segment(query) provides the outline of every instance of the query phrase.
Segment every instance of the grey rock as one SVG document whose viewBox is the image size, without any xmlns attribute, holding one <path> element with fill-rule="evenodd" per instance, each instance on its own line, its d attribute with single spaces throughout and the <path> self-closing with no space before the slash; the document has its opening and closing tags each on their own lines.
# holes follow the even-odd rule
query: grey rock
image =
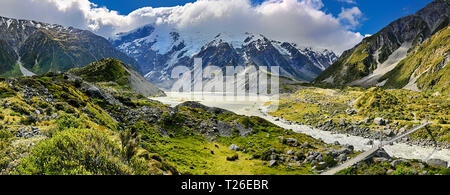
<svg viewBox="0 0 450 195">
<path fill-rule="evenodd" d="M 391 166 L 395 167 L 395 166 L 399 165 L 404 162 L 408 162 L 406 160 L 402 159 L 398 159 L 396 160 L 395 160 L 391 162 Z"/>
<path fill-rule="evenodd" d="M 301 146 L 306 149 L 311 148 L 311 146 L 309 142 L 306 142 Z"/>
<path fill-rule="evenodd" d="M 347 109 L 346 112 L 347 115 L 353 115 L 357 114 L 357 110 L 353 109 Z"/>
<path fill-rule="evenodd" d="M 391 169 L 390 169 L 385 173 L 388 175 L 392 175 L 395 171 Z"/>
<path fill-rule="evenodd" d="M 378 163 L 386 162 L 390 160 L 389 159 L 382 157 L 374 157 L 373 160 L 373 162 Z"/>
<path fill-rule="evenodd" d="M 230 150 L 239 151 L 240 149 L 240 147 L 234 144 L 230 145 L 229 148 Z"/>
<path fill-rule="evenodd" d="M 296 139 L 292 138 L 287 138 L 283 141 L 288 145 L 293 146 L 295 147 L 298 146 L 298 141 Z"/>
<path fill-rule="evenodd" d="M 276 160 L 272 160 L 269 162 L 269 166 L 272 167 L 277 165 L 277 161 Z"/>
<path fill-rule="evenodd" d="M 336 153 L 343 154 L 353 154 L 353 147 L 343 147 L 335 152 L 338 152 Z"/>
<path fill-rule="evenodd" d="M 368 116 L 364 121 L 365 124 L 370 124 L 371 120 Z"/>
<path fill-rule="evenodd" d="M 295 152 L 293 150 L 289 150 L 285 153 L 288 155 L 294 155 Z"/>
<path fill-rule="evenodd" d="M 392 159 L 392 157 L 382 148 L 378 150 L 377 150 L 374 155 L 374 157 L 379 157 L 388 159 Z"/>
<path fill-rule="evenodd" d="M 272 154 L 270 157 L 271 160 L 277 160 L 278 159 L 278 155 Z"/>
<path fill-rule="evenodd" d="M 337 161 L 342 162 L 346 161 L 347 160 L 347 156 L 344 152 L 343 154 L 341 154 L 337 157 Z"/>
<path fill-rule="evenodd" d="M 320 162 L 316 164 L 315 169 L 318 170 L 323 170 L 327 168 L 328 167 L 326 162 Z"/>
<path fill-rule="evenodd" d="M 391 130 L 389 129 L 382 132 L 387 136 L 392 137 L 390 136 L 394 136 L 394 132 Z"/>
<path fill-rule="evenodd" d="M 448 166 L 448 162 L 444 161 L 445 160 L 435 159 L 430 159 L 427 161 L 427 165 L 428 164 L 432 166 L 437 166 L 445 168 L 449 167 Z"/>
<path fill-rule="evenodd" d="M 374 119 L 374 124 L 377 125 L 381 126 L 386 124 L 386 122 L 383 118 L 379 117 Z"/>
</svg>

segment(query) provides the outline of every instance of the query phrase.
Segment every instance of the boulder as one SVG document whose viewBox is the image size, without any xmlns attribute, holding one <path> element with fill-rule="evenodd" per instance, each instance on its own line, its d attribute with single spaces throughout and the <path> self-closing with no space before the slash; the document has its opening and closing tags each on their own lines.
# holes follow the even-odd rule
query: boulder
<svg viewBox="0 0 450 195">
<path fill-rule="evenodd" d="M 394 167 L 401 164 L 401 163 L 406 162 L 408 162 L 406 160 L 402 159 L 397 159 L 399 160 L 395 160 L 391 162 L 391 165 Z"/>
<path fill-rule="evenodd" d="M 374 119 L 374 124 L 376 125 L 380 125 L 381 126 L 386 124 L 386 122 L 383 118 L 379 117 Z"/>
<path fill-rule="evenodd" d="M 318 170 L 323 170 L 327 168 L 328 167 L 326 162 L 320 162 L 316 164 L 315 169 Z"/>
<path fill-rule="evenodd" d="M 239 151 L 240 149 L 240 147 L 234 144 L 230 145 L 229 148 L 230 150 Z"/>
<path fill-rule="evenodd" d="M 278 155 L 274 154 L 273 153 L 270 157 L 271 160 L 277 160 L 278 159 Z"/>
<path fill-rule="evenodd" d="M 390 160 L 389 159 L 382 157 L 374 157 L 373 160 L 373 162 L 378 163 L 386 162 Z"/>
<path fill-rule="evenodd" d="M 392 130 L 388 129 L 389 130 L 384 130 L 383 132 L 386 136 L 390 136 L 388 137 L 394 136 L 394 132 Z"/>
<path fill-rule="evenodd" d="M 288 155 L 294 155 L 295 152 L 293 150 L 289 150 L 285 153 Z"/>
<path fill-rule="evenodd" d="M 357 110 L 353 109 L 347 109 L 346 112 L 347 115 L 353 115 L 357 114 Z"/>
<path fill-rule="evenodd" d="M 435 159 L 430 159 L 427 161 L 427 165 L 428 164 L 432 166 L 437 166 L 445 168 L 449 167 L 448 166 L 448 162 L 444 161 L 445 160 Z"/>
<path fill-rule="evenodd" d="M 346 122 L 345 119 L 341 119 L 339 124 L 341 127 L 345 127 L 346 126 Z"/>
<path fill-rule="evenodd" d="M 378 157 L 388 159 L 388 160 L 393 158 L 382 148 L 378 150 L 377 150 L 374 155 L 374 157 Z"/>
<path fill-rule="evenodd" d="M 343 154 L 340 154 L 337 158 L 336 160 L 340 162 L 343 162 L 347 160 L 347 156 L 344 152 Z"/>
<path fill-rule="evenodd" d="M 306 142 L 301 146 L 306 149 L 311 148 L 311 146 L 309 142 Z"/>
<path fill-rule="evenodd" d="M 373 145 L 374 144 L 373 140 L 369 140 L 366 144 L 367 145 Z"/>
<path fill-rule="evenodd" d="M 272 167 L 277 165 L 277 161 L 276 160 L 272 160 L 269 162 L 269 166 Z"/>
<path fill-rule="evenodd" d="M 298 147 L 298 141 L 296 139 L 292 138 L 286 138 L 284 141 L 285 144 L 296 147 L 297 145 Z"/>
<path fill-rule="evenodd" d="M 354 149 L 353 146 L 345 146 L 341 148 L 342 149 L 337 150 L 337 153 L 342 154 L 352 154 Z"/>
<path fill-rule="evenodd" d="M 368 116 L 364 121 L 365 124 L 369 124 L 371 121 L 371 120 Z"/>
</svg>

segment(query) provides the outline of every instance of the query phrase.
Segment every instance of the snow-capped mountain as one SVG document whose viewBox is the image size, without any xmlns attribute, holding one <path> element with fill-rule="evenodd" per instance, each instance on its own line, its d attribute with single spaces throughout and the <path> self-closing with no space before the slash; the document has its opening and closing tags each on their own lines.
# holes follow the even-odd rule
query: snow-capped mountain
<svg viewBox="0 0 450 195">
<path fill-rule="evenodd" d="M 232 33 L 208 34 L 201 32 L 180 32 L 176 30 L 164 27 L 158 27 L 156 28 L 152 25 L 147 25 L 131 32 L 119 34 L 116 38 L 110 40 L 115 47 L 137 60 L 141 67 L 142 72 L 148 80 L 162 88 L 170 88 L 171 83 L 170 75 L 173 68 L 177 66 L 182 66 L 193 67 L 194 62 L 194 58 L 202 58 L 204 67 L 211 65 L 220 67 L 241 65 L 244 66 L 252 65 L 261 66 L 279 66 L 281 75 L 290 77 L 298 80 L 311 81 L 334 62 L 337 60 L 337 56 L 332 52 L 327 50 L 317 50 L 310 48 L 301 47 L 296 44 L 272 40 L 260 34 L 244 33 Z"/>
<path fill-rule="evenodd" d="M 42 74 L 48 72 L 66 71 L 72 68 L 85 66 L 89 63 L 108 57 L 114 57 L 136 68 L 138 63 L 132 58 L 119 51 L 108 42 L 105 38 L 98 36 L 91 32 L 70 27 L 66 27 L 54 24 L 50 24 L 29 20 L 22 20 L 3 17 L 0 16 L 0 76 L 19 76 L 23 74 L 19 69 L 19 63 L 25 68 L 37 74 Z"/>
</svg>

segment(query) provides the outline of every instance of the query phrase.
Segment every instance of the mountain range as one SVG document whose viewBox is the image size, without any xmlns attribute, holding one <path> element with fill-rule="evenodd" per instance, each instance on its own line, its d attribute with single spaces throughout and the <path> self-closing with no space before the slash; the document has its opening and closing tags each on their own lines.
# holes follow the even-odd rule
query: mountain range
<svg viewBox="0 0 450 195">
<path fill-rule="evenodd" d="M 271 67 L 272 66 L 279 66 L 281 75 L 304 81 L 311 81 L 334 62 L 337 58 L 336 54 L 331 51 L 325 49 L 323 50 L 301 47 L 293 43 L 283 42 L 272 40 L 260 34 L 246 33 L 221 33 L 216 35 L 201 33 L 196 33 L 182 32 L 172 29 L 166 29 L 163 27 L 156 27 L 153 25 L 147 25 L 130 32 L 120 34 L 115 38 L 110 40 L 113 45 L 123 52 L 136 59 L 141 66 L 142 72 L 148 80 L 160 87 L 165 88 L 170 88 L 174 81 L 170 78 L 172 69 L 177 66 L 182 66 L 193 67 L 194 62 L 194 58 L 202 58 L 204 67 L 211 65 L 217 66 L 223 68 L 226 66 L 246 66 L 250 65 Z"/>
</svg>

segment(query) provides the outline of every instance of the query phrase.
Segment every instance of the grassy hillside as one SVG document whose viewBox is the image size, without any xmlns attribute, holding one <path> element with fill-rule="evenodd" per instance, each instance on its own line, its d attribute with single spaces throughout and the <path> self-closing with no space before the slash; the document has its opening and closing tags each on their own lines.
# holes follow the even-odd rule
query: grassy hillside
<svg viewBox="0 0 450 195">
<path fill-rule="evenodd" d="M 86 66 L 82 68 L 71 69 L 68 73 L 76 75 L 81 77 L 86 81 L 95 83 L 102 82 L 115 82 L 121 86 L 129 86 L 128 76 L 131 75 L 126 71 L 125 67 L 126 65 L 119 61 L 113 58 L 106 58 L 99 61 L 91 63 Z"/>
<path fill-rule="evenodd" d="M 106 58 L 95 62 L 94 62 L 82 68 L 77 68 L 69 70 L 68 73 L 78 76 L 82 78 L 86 81 L 94 84 L 108 90 L 110 93 L 117 94 L 128 94 L 130 97 L 137 94 L 145 96 L 165 96 L 164 92 L 159 89 L 144 78 L 137 72 L 132 69 L 131 67 L 116 59 L 112 58 Z"/>
<path fill-rule="evenodd" d="M 240 116 L 223 110 L 212 110 L 206 107 L 187 104 L 174 108 L 143 98 L 131 98 L 116 94 L 112 97 L 119 104 L 110 104 L 111 99 L 100 96 L 91 96 L 79 82 L 64 75 L 56 74 L 47 74 L 40 77 L 24 77 L 13 80 L 3 78 L 0 82 L 0 169 L 2 174 L 127 174 L 313 174 L 317 173 L 312 164 L 306 163 L 295 165 L 296 159 L 301 159 L 310 151 L 326 153 L 327 148 L 339 148 L 339 146 L 331 146 L 305 135 L 286 131 L 260 118 Z M 269 167 L 272 154 L 287 159 Z M 310 147 L 303 148 L 285 141 L 288 138 L 297 140 L 300 145 L 308 141 Z M 236 144 L 241 148 L 236 151 L 229 148 L 230 144 Z M 289 149 L 292 153 L 286 154 Z"/>
<path fill-rule="evenodd" d="M 389 79 L 388 80 L 385 87 L 402 88 L 410 81 L 411 76 L 418 77 L 417 84 L 418 88 L 427 91 L 437 91 L 443 94 L 450 94 L 450 76 L 450 70 L 448 64 L 450 63 L 449 59 L 450 51 L 450 27 L 446 27 L 434 35 L 428 40 L 416 48 L 409 54 L 407 58 L 400 62 L 398 66 L 393 70 L 385 75 L 381 80 Z"/>
<path fill-rule="evenodd" d="M 435 139 L 445 145 L 450 143 L 450 133 L 449 129 L 450 113 L 450 100 L 446 95 L 434 96 L 428 93 L 422 93 L 406 90 L 386 90 L 379 88 L 364 89 L 360 88 L 330 89 L 310 88 L 299 89 L 297 92 L 282 98 L 280 104 L 280 109 L 270 114 L 282 118 L 292 121 L 311 125 L 328 130 L 338 131 L 344 133 L 360 133 L 359 129 L 365 133 L 359 136 L 369 136 L 375 135 L 379 132 L 384 133 L 385 130 L 390 129 L 393 133 L 398 134 L 426 120 L 435 123 L 429 127 L 432 132 Z M 409 137 L 410 141 L 419 140 L 427 140 L 431 139 L 427 131 L 423 130 L 415 133 Z M 385 125 L 378 125 L 374 124 L 374 119 L 379 117 L 387 121 Z M 368 127 L 370 131 L 364 131 Z"/>
</svg>

